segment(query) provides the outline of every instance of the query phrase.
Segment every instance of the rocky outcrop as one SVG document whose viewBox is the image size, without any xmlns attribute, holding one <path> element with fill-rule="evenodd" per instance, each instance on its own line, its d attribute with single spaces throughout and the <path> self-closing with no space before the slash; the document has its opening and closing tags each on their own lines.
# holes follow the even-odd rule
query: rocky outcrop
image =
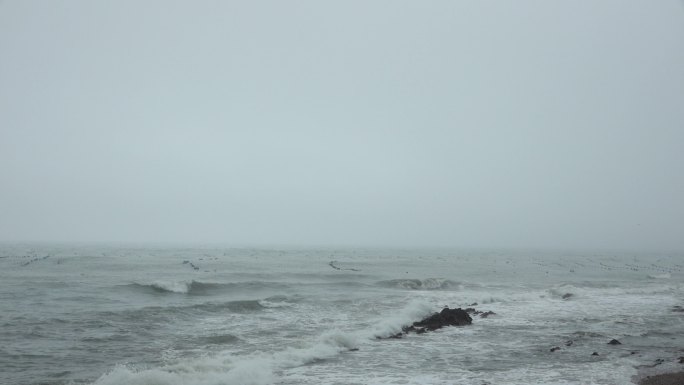
<svg viewBox="0 0 684 385">
<path fill-rule="evenodd" d="M 440 313 L 435 313 L 428 317 L 420 321 L 413 324 L 413 327 L 427 329 L 425 330 L 432 331 L 447 326 L 463 326 L 472 324 L 472 319 L 468 313 L 461 308 L 455 309 L 449 309 L 448 307 L 443 309 Z"/>
<path fill-rule="evenodd" d="M 412 333 L 421 334 L 430 331 L 436 330 L 446 326 L 463 326 L 472 324 L 472 319 L 466 311 L 460 308 L 454 309 L 446 308 L 442 309 L 439 313 L 434 313 L 420 321 L 415 322 L 410 326 L 404 327 L 402 332 L 391 336 L 388 338 L 401 338 L 406 334 Z"/>
</svg>

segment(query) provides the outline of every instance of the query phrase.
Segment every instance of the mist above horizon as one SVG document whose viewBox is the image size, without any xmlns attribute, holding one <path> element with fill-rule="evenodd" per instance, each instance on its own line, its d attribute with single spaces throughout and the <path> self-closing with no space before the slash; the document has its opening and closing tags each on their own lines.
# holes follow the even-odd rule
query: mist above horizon
<svg viewBox="0 0 684 385">
<path fill-rule="evenodd" d="M 216 2 L 112 1 L 1 1 L 0 7 L 0 241 L 210 242 L 244 244 L 272 244 L 600 248 L 684 250 L 684 9 L 679 1 L 519 2 L 294 1 Z"/>
</svg>

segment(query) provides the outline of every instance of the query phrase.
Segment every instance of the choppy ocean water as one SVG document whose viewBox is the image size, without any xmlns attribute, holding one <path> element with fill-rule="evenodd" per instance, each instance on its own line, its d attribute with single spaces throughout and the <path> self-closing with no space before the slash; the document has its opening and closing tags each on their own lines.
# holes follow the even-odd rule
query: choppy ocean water
<svg viewBox="0 0 684 385">
<path fill-rule="evenodd" d="M 0 245 L 0 384 L 212 384 L 629 384 L 638 372 L 682 369 L 677 357 L 684 356 L 684 255 L 673 253 L 571 253 L 435 250 L 328 249 L 130 248 L 84 246 Z M 484 319 L 474 315 L 471 326 L 451 327 L 398 339 L 383 339 L 444 306 L 470 308 L 497 313 Z M 623 344 L 607 345 L 612 338 Z"/>
</svg>

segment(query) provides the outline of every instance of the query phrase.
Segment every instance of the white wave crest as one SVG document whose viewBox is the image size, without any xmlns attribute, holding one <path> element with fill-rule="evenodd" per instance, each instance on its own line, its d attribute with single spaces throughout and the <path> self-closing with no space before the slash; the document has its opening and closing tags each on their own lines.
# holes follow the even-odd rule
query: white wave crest
<svg viewBox="0 0 684 385">
<path fill-rule="evenodd" d="M 178 365 L 174 367 L 142 370 L 136 371 L 124 366 L 118 366 L 110 372 L 100 377 L 92 385 L 206 385 L 224 384 L 259 385 L 267 385 L 273 383 L 274 377 L 268 364 L 257 359 L 252 359 L 234 363 L 223 368 L 219 366 L 220 362 L 215 362 L 197 363 L 193 365 Z"/>
<path fill-rule="evenodd" d="M 191 289 L 193 281 L 173 281 L 169 282 L 165 281 L 155 281 L 148 286 L 156 290 L 174 293 L 183 294 L 187 294 Z"/>
<path fill-rule="evenodd" d="M 403 327 L 412 324 L 414 321 L 419 320 L 432 313 L 434 309 L 428 304 L 422 301 L 414 300 L 392 317 L 386 318 L 375 324 L 368 332 L 365 337 L 368 338 L 384 338 L 401 332 Z"/>
</svg>

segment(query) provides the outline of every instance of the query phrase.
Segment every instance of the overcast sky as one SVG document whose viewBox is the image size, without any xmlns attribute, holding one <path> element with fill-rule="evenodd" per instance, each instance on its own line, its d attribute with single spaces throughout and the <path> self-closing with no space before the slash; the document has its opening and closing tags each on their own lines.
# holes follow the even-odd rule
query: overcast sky
<svg viewBox="0 0 684 385">
<path fill-rule="evenodd" d="M 0 2 L 0 241 L 212 242 L 238 244 L 603 248 L 684 250 L 684 8 L 679 1 L 157 1 L 6 1 Z"/>
</svg>

